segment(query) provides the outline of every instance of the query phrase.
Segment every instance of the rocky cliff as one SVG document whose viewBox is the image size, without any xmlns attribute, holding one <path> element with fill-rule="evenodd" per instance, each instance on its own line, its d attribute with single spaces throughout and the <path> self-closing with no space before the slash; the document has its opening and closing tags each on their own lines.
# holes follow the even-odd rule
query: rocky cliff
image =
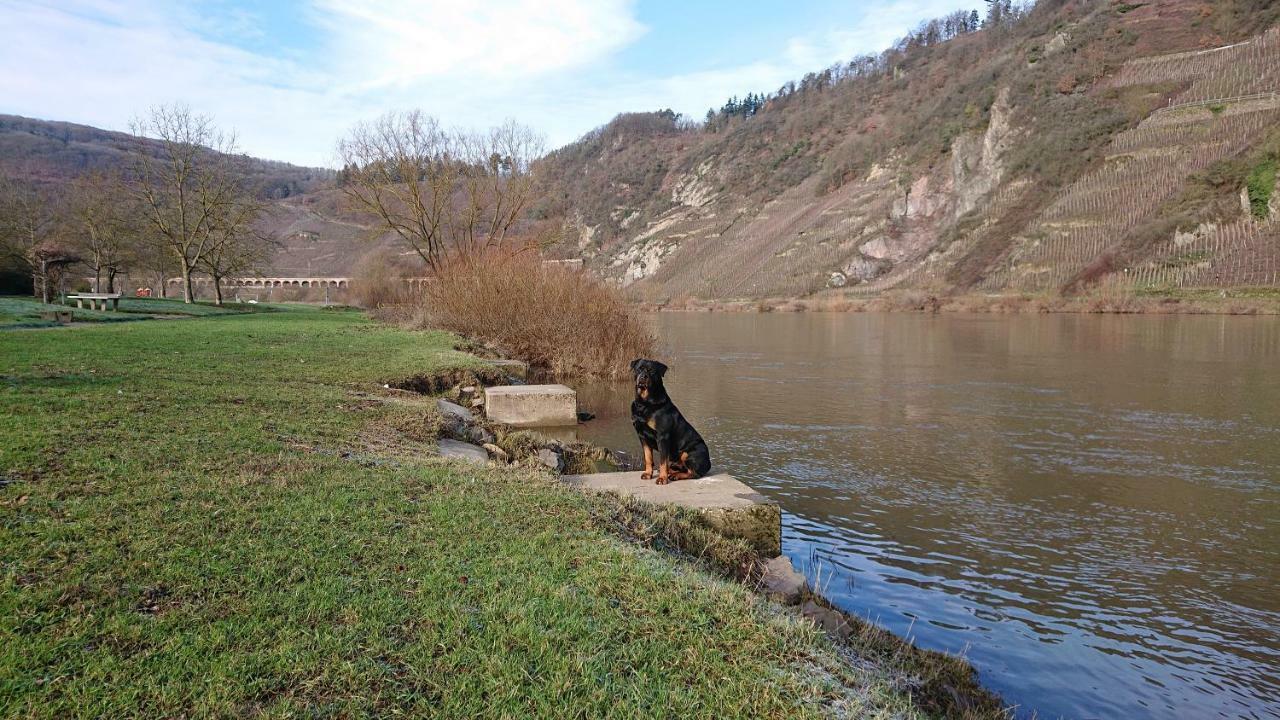
<svg viewBox="0 0 1280 720">
<path fill-rule="evenodd" d="M 880 57 L 825 71 L 772 95 L 756 114 L 692 126 L 664 113 L 627 115 L 550 155 L 542 165 L 550 190 L 538 212 L 564 218 L 567 237 L 556 252 L 585 259 L 590 267 L 647 299 L 806 296 L 816 293 L 867 294 L 909 288 L 940 292 L 1074 292 L 1103 284 L 1139 288 L 1280 285 L 1280 235 L 1275 166 L 1280 154 L 1280 34 L 1276 7 L 1175 1 L 1157 3 L 1043 2 L 1015 21 L 933 43 L 910 37 Z"/>
</svg>

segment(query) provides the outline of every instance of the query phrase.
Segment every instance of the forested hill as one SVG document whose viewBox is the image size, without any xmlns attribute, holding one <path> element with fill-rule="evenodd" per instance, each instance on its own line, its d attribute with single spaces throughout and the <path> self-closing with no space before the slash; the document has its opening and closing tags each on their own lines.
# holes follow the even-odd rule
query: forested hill
<svg viewBox="0 0 1280 720">
<path fill-rule="evenodd" d="M 1146 288 L 1235 285 L 1280 285 L 1280 201 L 1275 178 L 1280 145 L 1280 4 L 1263 0 L 1116 2 L 1109 0 L 1043 0 L 1031 8 L 993 1 L 928 23 L 880 55 L 850 59 L 769 92 L 751 88 L 695 122 L 668 112 L 625 114 L 543 160 L 548 193 L 533 211 L 539 218 L 564 218 L 568 236 L 557 251 L 625 284 L 640 296 L 656 300 L 679 297 L 738 298 L 873 293 L 906 288 L 945 292 L 1069 292 L 1105 284 Z"/>
<path fill-rule="evenodd" d="M 0 114 L 0 169 L 19 179 L 51 184 L 59 184 L 94 170 L 111 171 L 127 171 L 132 165 L 129 152 L 138 142 L 159 152 L 157 143 L 128 134 L 83 125 Z M 280 199 L 310 192 L 332 182 L 335 173 L 328 169 L 301 167 L 282 162 L 245 157 L 242 168 L 264 198 Z"/>
</svg>

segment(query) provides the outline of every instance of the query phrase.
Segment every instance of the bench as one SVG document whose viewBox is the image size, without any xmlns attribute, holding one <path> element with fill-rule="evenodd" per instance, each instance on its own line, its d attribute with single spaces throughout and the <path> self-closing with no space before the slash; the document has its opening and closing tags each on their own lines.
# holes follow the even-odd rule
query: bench
<svg viewBox="0 0 1280 720">
<path fill-rule="evenodd" d="M 90 310 L 95 310 L 100 309 L 104 311 L 108 310 L 108 300 L 111 304 L 110 310 L 118 310 L 118 303 L 122 293 L 81 293 L 66 296 L 68 300 L 72 299 L 76 300 L 76 307 L 83 310 L 83 301 L 88 300 Z"/>
</svg>

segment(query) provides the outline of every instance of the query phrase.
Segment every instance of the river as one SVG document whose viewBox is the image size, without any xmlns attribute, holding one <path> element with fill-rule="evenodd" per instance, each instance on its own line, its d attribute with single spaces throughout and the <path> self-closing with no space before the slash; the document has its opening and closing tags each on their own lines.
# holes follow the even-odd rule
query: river
<svg viewBox="0 0 1280 720">
<path fill-rule="evenodd" d="M 929 648 L 962 653 L 978 668 L 983 682 L 1019 708 L 1020 718 L 1280 718 L 1280 317 L 1175 316 L 838 314 L 666 314 L 652 316 L 673 399 L 709 442 L 715 465 L 778 500 L 784 511 L 784 553 L 838 605 Z M 587 438 L 634 452 L 637 446 L 627 413 L 630 385 L 583 386 L 580 403 L 599 417 L 580 429 Z"/>
</svg>

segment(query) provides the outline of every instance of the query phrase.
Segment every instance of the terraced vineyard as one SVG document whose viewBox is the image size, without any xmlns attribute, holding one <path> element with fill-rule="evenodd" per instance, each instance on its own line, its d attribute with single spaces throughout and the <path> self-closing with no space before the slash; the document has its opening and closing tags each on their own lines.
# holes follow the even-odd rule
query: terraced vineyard
<svg viewBox="0 0 1280 720">
<path fill-rule="evenodd" d="M 1176 238 L 1163 244 L 1153 259 L 1130 270 L 1127 274 L 1130 283 L 1135 287 L 1147 289 L 1198 287 L 1243 287 L 1280 286 L 1280 222 L 1247 219 L 1217 227 L 1205 228 L 1201 231 Z"/>
<path fill-rule="evenodd" d="M 1169 101 L 1170 108 L 1203 103 L 1208 104 L 1259 95 L 1274 96 L 1280 89 L 1280 29 L 1274 29 L 1249 41 L 1208 50 L 1172 54 L 1129 61 L 1106 86 L 1111 88 L 1166 83 L 1188 83 L 1190 87 Z"/>
<path fill-rule="evenodd" d="M 979 287 L 984 290 L 1050 291 L 1060 288 L 1107 252 L 1128 232 L 1143 223 L 1152 221 L 1164 203 L 1180 194 L 1189 176 L 1253 145 L 1267 131 L 1280 125 L 1280 31 L 1274 30 L 1251 41 L 1216 50 L 1131 61 L 1107 84 L 1111 87 L 1168 82 L 1190 83 L 1168 106 L 1152 114 L 1137 127 L 1118 135 L 1109 147 L 1104 166 L 1084 176 L 1057 195 L 1044 212 L 1025 229 Z M 1136 287 L 1208 285 L 1275 285 L 1279 247 L 1275 223 L 1243 220 L 1223 226 L 1181 233 L 1158 244 L 1143 263 L 1118 270 L 1120 278 Z"/>
</svg>

